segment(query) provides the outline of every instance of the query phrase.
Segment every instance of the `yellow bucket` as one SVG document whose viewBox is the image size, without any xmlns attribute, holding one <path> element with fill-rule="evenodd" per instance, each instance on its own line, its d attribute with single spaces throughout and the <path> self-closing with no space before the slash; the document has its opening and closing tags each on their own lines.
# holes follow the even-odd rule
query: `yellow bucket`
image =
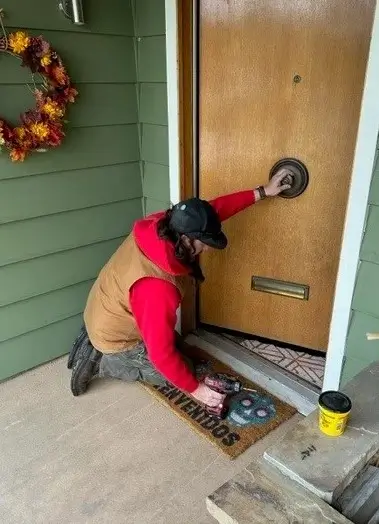
<svg viewBox="0 0 379 524">
<path fill-rule="evenodd" d="M 347 396 L 340 392 L 336 391 L 326 391 L 319 396 L 319 429 L 326 435 L 334 437 L 340 436 L 344 433 L 349 417 L 352 405 L 351 400 Z"/>
</svg>

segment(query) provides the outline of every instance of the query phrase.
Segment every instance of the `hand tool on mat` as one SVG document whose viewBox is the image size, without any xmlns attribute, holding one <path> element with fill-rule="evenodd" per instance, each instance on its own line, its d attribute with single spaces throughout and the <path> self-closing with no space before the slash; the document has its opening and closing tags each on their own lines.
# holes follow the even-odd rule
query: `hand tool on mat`
<svg viewBox="0 0 379 524">
<path fill-rule="evenodd" d="M 211 416 L 218 419 L 224 419 L 228 413 L 227 398 L 229 396 L 244 391 L 256 392 L 256 390 L 244 387 L 241 381 L 230 375 L 219 373 L 215 373 L 205 377 L 204 382 L 209 388 L 219 393 L 226 395 L 224 402 L 215 407 L 211 407 L 207 406 L 206 409 L 207 413 Z"/>
</svg>

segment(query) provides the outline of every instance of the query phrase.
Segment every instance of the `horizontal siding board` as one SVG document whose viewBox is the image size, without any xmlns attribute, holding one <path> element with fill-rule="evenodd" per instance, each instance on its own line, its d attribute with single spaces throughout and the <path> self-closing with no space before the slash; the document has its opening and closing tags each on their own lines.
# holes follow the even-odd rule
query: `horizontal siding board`
<svg viewBox="0 0 379 524">
<path fill-rule="evenodd" d="M 355 310 L 366 313 L 379 318 L 379 264 L 375 264 L 366 262 L 362 262 L 359 267 L 352 307 Z M 378 332 L 379 330 L 379 320 L 378 322 Z"/>
<path fill-rule="evenodd" d="M 350 358 L 348 357 L 345 362 L 342 374 L 341 381 L 341 386 L 344 386 L 361 371 L 363 370 L 371 364 L 371 362 L 362 359 Z"/>
<path fill-rule="evenodd" d="M 85 26 L 76 26 L 59 11 L 57 6 L 58 2 L 53 0 L 38 0 L 38 4 L 29 0 L 21 2 L 18 0 L 2 0 L 1 4 L 6 15 L 5 21 L 7 25 L 19 28 L 34 29 L 55 30 L 85 33 L 89 32 L 96 33 L 128 35 L 133 36 L 133 22 L 131 14 L 131 7 L 130 0 L 107 0 L 106 6 L 98 0 L 87 0 L 83 1 L 84 7 Z"/>
<path fill-rule="evenodd" d="M 8 247 L 0 253 L 0 266 L 34 258 L 52 253 L 90 244 L 125 235 L 131 228 L 134 221 L 142 215 L 141 199 L 135 199 L 82 210 L 74 211 L 18 222 L 6 224 L 0 227 L 0 245 Z"/>
<path fill-rule="evenodd" d="M 70 110 L 69 118 L 71 126 L 84 126 L 111 125 L 137 123 L 138 119 L 137 94 L 135 84 L 108 84 L 100 83 L 98 84 L 81 84 L 77 86 L 79 93 L 79 97 Z"/>
<path fill-rule="evenodd" d="M 165 36 L 153 36 L 151 37 L 142 37 L 138 41 L 137 46 L 137 74 L 139 82 L 166 82 L 166 51 Z"/>
<path fill-rule="evenodd" d="M 145 198 L 145 211 L 146 215 L 157 212 L 166 210 L 170 207 L 170 203 L 168 202 L 163 202 L 150 198 Z"/>
<path fill-rule="evenodd" d="M 66 117 L 71 127 L 87 127 L 103 125 L 116 125 L 138 123 L 137 96 L 135 84 L 103 84 L 81 84 L 77 86 L 79 95 L 74 104 L 70 105 Z M 35 106 L 35 100 L 29 89 L 24 85 L 19 84 L 13 85 L 0 85 L 0 100 L 6 100 L 7 104 L 2 107 L 2 117 L 14 125 L 19 124 L 19 114 Z"/>
<path fill-rule="evenodd" d="M 373 174 L 369 197 L 369 204 L 366 209 L 365 224 L 360 256 L 361 262 L 358 268 L 356 282 L 352 304 L 352 315 L 345 350 L 346 361 L 343 368 L 341 381 L 343 385 L 374 361 L 378 360 L 379 343 L 375 341 L 367 341 L 366 332 L 375 332 L 379 330 L 379 236 L 378 232 L 379 222 L 379 174 L 378 149 L 376 151 Z"/>
<path fill-rule="evenodd" d="M 140 36 L 165 35 L 165 0 L 136 0 L 136 36 Z"/>
<path fill-rule="evenodd" d="M 377 167 L 374 173 L 373 179 L 370 191 L 369 202 L 373 204 L 379 205 L 379 165 L 377 165 Z"/>
<path fill-rule="evenodd" d="M 361 259 L 379 264 L 379 206 L 373 206 L 370 206 L 366 228 L 364 235 L 362 246 L 361 255 Z"/>
<path fill-rule="evenodd" d="M 167 106 L 167 85 L 164 83 L 157 83 L 153 84 L 149 83 L 142 83 L 140 87 L 140 122 L 143 123 L 164 125 L 168 125 Z"/>
<path fill-rule="evenodd" d="M 163 202 L 170 202 L 169 176 L 169 170 L 168 166 L 160 165 L 161 164 L 144 163 L 143 193 L 145 197 L 157 200 Z"/>
<path fill-rule="evenodd" d="M 0 84 L 0 101 L 6 101 L 6 104 L 3 104 L 1 108 L 2 118 L 14 126 L 19 125 L 20 121 L 19 115 L 35 106 L 35 98 L 30 90 L 26 85 L 10 85 Z M 30 82 L 30 78 L 26 78 L 26 81 Z"/>
<path fill-rule="evenodd" d="M 138 133 L 137 124 L 132 125 L 95 127 L 68 129 L 66 138 L 60 147 L 45 153 L 34 153 L 23 163 L 11 163 L 6 155 L 0 155 L 0 179 L 12 178 L 59 171 L 133 162 L 140 161 Z"/>
<path fill-rule="evenodd" d="M 68 353 L 82 323 L 82 314 L 77 316 L 61 321 L 38 330 L 33 331 L 19 337 L 0 343 L 0 380 L 3 380 L 21 372 L 32 368 L 38 365 Z"/>
<path fill-rule="evenodd" d="M 53 254 L 0 268 L 0 306 L 4 306 L 82 282 L 96 278 L 101 269 L 123 241 L 124 237 L 103 241 L 103 242 Z"/>
<path fill-rule="evenodd" d="M 363 359 L 370 362 L 378 360 L 379 350 L 379 341 L 368 341 L 366 337 L 366 333 L 379 331 L 379 318 L 368 315 L 360 312 L 354 311 L 353 313 L 347 340 L 346 354 L 348 358 Z"/>
<path fill-rule="evenodd" d="M 141 156 L 143 161 L 147 162 L 160 164 L 168 166 L 169 162 L 168 153 L 168 130 L 167 126 L 162 126 L 146 124 L 142 124 L 142 139 Z"/>
<path fill-rule="evenodd" d="M 61 56 L 80 95 L 67 114 L 66 136 L 61 147 L 43 154 L 31 154 L 24 163 L 11 163 L 7 154 L 0 156 L 0 246 L 0 340 L 0 380 L 40 364 L 68 352 L 82 322 L 81 313 L 93 279 L 130 230 L 134 221 L 142 215 L 142 185 L 140 165 L 139 125 L 136 80 L 136 57 L 131 0 L 109 0 L 106 4 L 93 0 L 84 1 L 85 26 L 75 26 L 60 13 L 56 1 L 5 0 L 1 6 L 5 11 L 8 30 L 24 29 L 33 35 L 43 35 Z M 30 70 L 21 67 L 17 58 L 2 54 L 1 59 L 0 98 L 4 106 L 2 116 L 17 126 L 19 114 L 34 106 L 34 98 L 25 84 L 32 85 Z"/>
<path fill-rule="evenodd" d="M 134 163 L 111 166 L 92 168 L 74 171 L 66 171 L 62 173 L 53 173 L 37 176 L 0 181 L 0 224 L 3 223 L 31 218 L 104 204 L 142 197 L 142 187 L 139 164 Z"/>
<path fill-rule="evenodd" d="M 82 312 L 86 303 L 87 297 L 93 283 L 93 281 L 84 282 L 65 288 L 4 307 L 0 311 L 0 342 L 22 335 L 26 333 L 49 325 L 61 320 L 72 317 Z"/>
<path fill-rule="evenodd" d="M 48 31 L 43 31 L 43 35 L 51 44 L 61 57 L 73 82 L 78 83 L 127 83 L 136 81 L 136 73 L 133 37 L 60 32 Z M 26 77 L 31 83 L 31 78 L 27 76 L 28 71 L 21 67 L 18 59 L 9 55 L 1 55 L 1 83 L 8 84 L 25 83 Z M 37 31 L 30 31 L 31 34 L 38 35 Z"/>
</svg>

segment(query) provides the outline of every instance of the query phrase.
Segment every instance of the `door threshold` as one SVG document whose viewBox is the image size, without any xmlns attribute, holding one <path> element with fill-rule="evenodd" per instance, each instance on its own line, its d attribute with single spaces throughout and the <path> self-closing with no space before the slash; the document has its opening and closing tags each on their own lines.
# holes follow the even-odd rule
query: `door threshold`
<svg viewBox="0 0 379 524">
<path fill-rule="evenodd" d="M 301 414 L 306 416 L 316 409 L 320 392 L 318 388 L 284 370 L 279 369 L 273 364 L 257 355 L 253 354 L 238 344 L 232 341 L 215 334 L 199 329 L 195 334 L 191 334 L 187 338 L 188 343 L 195 345 L 199 347 L 231 368 L 238 373 L 260 386 L 283 401 L 295 407 Z"/>
</svg>

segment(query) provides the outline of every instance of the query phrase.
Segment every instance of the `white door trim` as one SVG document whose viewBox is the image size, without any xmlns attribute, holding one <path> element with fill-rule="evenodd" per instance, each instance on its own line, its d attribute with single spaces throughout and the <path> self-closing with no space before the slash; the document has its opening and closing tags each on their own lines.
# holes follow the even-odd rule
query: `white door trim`
<svg viewBox="0 0 379 524">
<path fill-rule="evenodd" d="M 344 359 L 346 341 L 349 325 L 350 315 L 365 219 L 379 128 L 379 9 L 377 4 L 374 22 L 361 109 L 348 203 L 342 242 L 341 252 L 336 285 L 323 387 L 324 390 L 339 388 Z M 179 131 L 179 97 L 177 11 L 177 0 L 165 0 L 166 28 L 167 88 L 168 94 L 170 200 L 174 203 L 178 202 L 180 195 Z"/>
<path fill-rule="evenodd" d="M 178 29 L 177 6 L 177 0 L 165 0 L 166 50 L 167 78 L 168 114 L 168 130 L 169 152 L 169 172 L 170 194 L 170 202 L 174 204 L 180 200 L 180 151 L 179 122 L 179 78 L 178 45 Z"/>
</svg>

